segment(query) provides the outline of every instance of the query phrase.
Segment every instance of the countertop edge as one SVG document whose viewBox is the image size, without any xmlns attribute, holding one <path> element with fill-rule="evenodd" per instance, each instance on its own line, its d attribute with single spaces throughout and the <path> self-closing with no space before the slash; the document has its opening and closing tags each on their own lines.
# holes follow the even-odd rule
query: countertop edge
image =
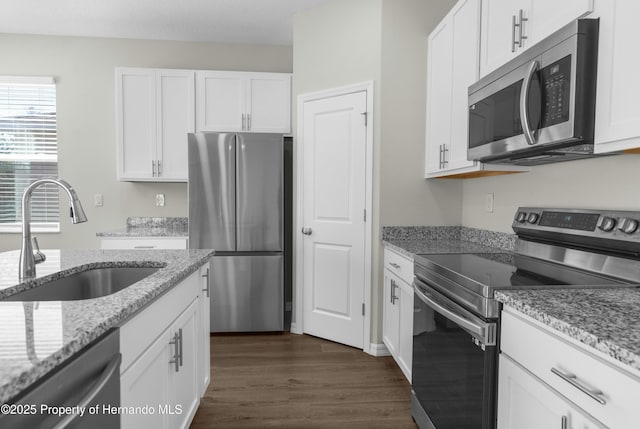
<svg viewBox="0 0 640 429">
<path fill-rule="evenodd" d="M 560 334 L 562 334 L 578 342 L 583 345 L 588 349 L 592 349 L 603 354 L 622 365 L 628 367 L 627 369 L 636 372 L 640 374 L 640 357 L 631 351 L 607 339 L 599 337 L 591 332 L 558 318 L 550 315 L 543 311 L 534 308 L 530 305 L 525 303 L 509 295 L 509 291 L 495 291 L 495 298 L 504 305 L 508 306 L 520 313 L 528 316 Z"/>
</svg>

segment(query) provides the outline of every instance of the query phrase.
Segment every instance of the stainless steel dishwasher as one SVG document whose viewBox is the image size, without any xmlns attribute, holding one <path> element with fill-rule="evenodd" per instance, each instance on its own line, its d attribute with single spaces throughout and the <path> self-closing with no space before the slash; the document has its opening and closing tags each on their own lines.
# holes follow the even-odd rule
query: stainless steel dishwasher
<svg viewBox="0 0 640 429">
<path fill-rule="evenodd" d="M 0 428 L 26 429 L 37 428 L 47 429 L 78 428 L 107 429 L 120 428 L 120 417 L 118 413 L 107 411 L 120 406 L 120 369 L 121 356 L 119 349 L 119 331 L 116 329 L 109 332 L 87 347 L 71 360 L 60 367 L 23 393 L 7 402 L 16 409 L 16 414 L 0 414 Z M 72 412 L 53 413 L 54 407 L 71 407 Z M 77 410 L 84 410 L 83 416 Z"/>
</svg>

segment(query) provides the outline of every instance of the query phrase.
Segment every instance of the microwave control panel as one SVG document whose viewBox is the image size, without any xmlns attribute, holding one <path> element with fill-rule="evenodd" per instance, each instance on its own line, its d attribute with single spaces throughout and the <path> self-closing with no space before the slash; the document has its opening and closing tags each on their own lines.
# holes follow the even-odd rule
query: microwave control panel
<svg viewBox="0 0 640 429">
<path fill-rule="evenodd" d="M 569 55 L 541 69 L 539 75 L 541 86 L 543 104 L 542 127 L 554 125 L 569 120 L 569 116 L 571 65 L 571 56 Z"/>
</svg>

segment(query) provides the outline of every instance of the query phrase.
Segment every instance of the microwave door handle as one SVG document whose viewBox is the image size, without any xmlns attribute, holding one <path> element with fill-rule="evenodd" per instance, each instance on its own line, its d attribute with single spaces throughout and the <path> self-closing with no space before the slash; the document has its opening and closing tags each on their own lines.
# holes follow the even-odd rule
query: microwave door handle
<svg viewBox="0 0 640 429">
<path fill-rule="evenodd" d="M 538 68 L 538 61 L 534 60 L 529 66 L 525 75 L 521 89 L 520 102 L 520 114 L 521 124 L 525 138 L 529 146 L 536 144 L 533 132 L 530 127 L 529 114 L 527 106 L 528 106 L 529 96 L 529 89 L 534 75 Z"/>
</svg>

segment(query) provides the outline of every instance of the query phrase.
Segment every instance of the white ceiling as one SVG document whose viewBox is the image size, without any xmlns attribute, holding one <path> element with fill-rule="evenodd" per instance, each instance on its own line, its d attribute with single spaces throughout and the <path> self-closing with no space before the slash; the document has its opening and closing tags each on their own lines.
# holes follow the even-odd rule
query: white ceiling
<svg viewBox="0 0 640 429">
<path fill-rule="evenodd" d="M 103 37 L 232 43 L 292 45 L 292 17 L 298 11 L 314 7 L 329 0 L 0 0 L 0 33 L 6 33 Z"/>
</svg>

